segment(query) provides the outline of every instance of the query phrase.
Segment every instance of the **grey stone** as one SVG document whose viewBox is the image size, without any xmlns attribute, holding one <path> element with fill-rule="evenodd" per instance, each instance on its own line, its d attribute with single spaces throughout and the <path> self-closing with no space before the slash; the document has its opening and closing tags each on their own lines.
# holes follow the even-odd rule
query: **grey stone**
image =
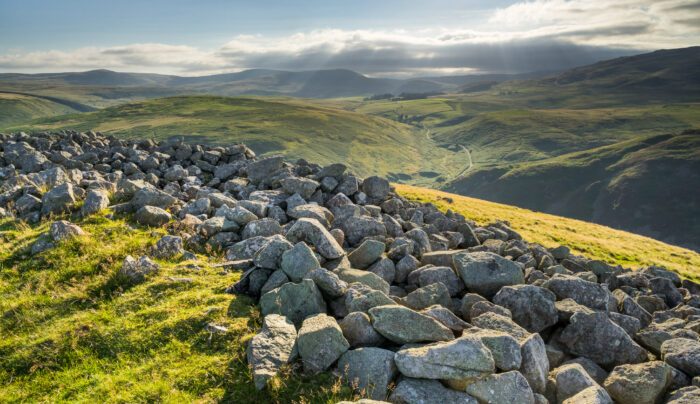
<svg viewBox="0 0 700 404">
<path fill-rule="evenodd" d="M 142 282 L 148 274 L 156 272 L 160 269 L 160 266 L 144 255 L 136 260 L 132 257 L 129 254 L 124 260 L 120 273 L 132 282 L 137 283 Z"/>
<path fill-rule="evenodd" d="M 262 330 L 250 340 L 247 351 L 248 364 L 252 366 L 253 379 L 255 386 L 259 390 L 265 387 L 267 381 L 277 373 L 282 365 L 289 363 L 297 354 L 296 340 L 297 334 L 295 327 L 287 318 L 274 314 L 269 314 L 264 318 Z"/>
<path fill-rule="evenodd" d="M 102 190 L 93 190 L 88 193 L 84 202 L 81 208 L 81 212 L 83 216 L 91 215 L 105 209 L 109 206 L 109 199 L 106 191 Z"/>
<path fill-rule="evenodd" d="M 317 268 L 319 269 L 314 269 L 308 272 L 304 275 L 304 279 L 311 279 L 325 295 L 333 298 L 342 297 L 348 286 L 346 282 L 342 281 L 337 275 L 323 268 Z"/>
<path fill-rule="evenodd" d="M 448 307 L 451 306 L 451 300 L 449 292 L 446 286 L 442 283 L 434 283 L 417 289 L 406 296 L 404 300 L 405 304 L 410 308 L 416 310 L 421 310 L 434 305 L 440 305 L 444 307 Z"/>
<path fill-rule="evenodd" d="M 254 254 L 254 264 L 259 267 L 263 268 L 272 269 L 274 270 L 279 268 L 284 253 L 293 248 L 293 245 L 286 240 L 282 235 L 274 235 Z M 291 276 L 292 281 L 297 282 L 301 280 L 301 278 L 293 280 Z"/>
<path fill-rule="evenodd" d="M 478 328 L 474 327 L 466 330 L 463 335 L 470 335 L 479 338 L 482 342 L 490 351 L 494 359 L 495 365 L 499 370 L 504 371 L 516 370 L 520 369 L 522 362 L 521 345 L 514 337 L 506 333 L 499 331 Z"/>
<path fill-rule="evenodd" d="M 351 268 L 345 268 L 341 267 L 334 271 L 339 278 L 349 284 L 354 282 L 358 282 L 368 286 L 373 289 L 383 292 L 384 294 L 388 294 L 390 290 L 389 284 L 379 276 L 371 272 L 358 270 Z"/>
<path fill-rule="evenodd" d="M 479 316 L 471 321 L 472 324 L 478 327 L 486 329 L 502 331 L 512 336 L 522 342 L 530 336 L 530 333 L 518 325 L 509 318 L 492 312 L 488 312 Z"/>
<path fill-rule="evenodd" d="M 419 313 L 407 308 L 395 305 L 387 305 L 370 308 L 369 313 L 373 327 L 382 335 L 386 338 L 396 343 L 401 344 L 428 341 L 445 341 L 454 339 L 453 333 L 447 328 L 431 317 Z"/>
<path fill-rule="evenodd" d="M 535 401 L 533 393 L 525 378 L 517 370 L 504 373 L 491 375 L 467 386 L 466 392 L 477 399 L 479 403 L 500 404 L 534 404 Z"/>
<path fill-rule="evenodd" d="M 547 376 L 549 371 L 549 363 L 544 342 L 538 333 L 536 333 L 521 341 L 521 353 L 522 359 L 520 371 L 527 380 L 531 388 L 534 392 L 541 393 L 545 392 Z"/>
<path fill-rule="evenodd" d="M 305 318 L 297 335 L 297 345 L 304 367 L 307 372 L 317 372 L 326 370 L 342 355 L 349 349 L 349 344 L 343 336 L 342 331 L 334 318 L 322 313 Z"/>
<path fill-rule="evenodd" d="M 381 201 L 384 200 L 387 196 L 390 190 L 389 182 L 386 179 L 376 176 L 366 178 L 363 182 L 362 189 L 370 198 Z"/>
<path fill-rule="evenodd" d="M 486 297 L 492 297 L 501 287 L 511 285 L 524 283 L 524 275 L 519 265 L 514 262 L 489 252 L 476 252 L 474 253 L 461 253 L 454 256 L 454 263 L 456 268 L 464 283 L 468 289 Z"/>
<path fill-rule="evenodd" d="M 326 305 L 319 290 L 313 281 L 309 280 L 302 280 L 299 284 L 288 283 L 263 295 L 260 300 L 261 313 L 265 316 L 271 313 L 283 315 L 288 318 L 295 324 L 299 324 L 308 316 L 319 313 L 325 313 L 326 309 Z"/>
<path fill-rule="evenodd" d="M 515 322 L 530 332 L 539 332 L 557 323 L 558 319 L 557 310 L 555 306 L 556 296 L 549 290 L 535 286 L 529 285 L 516 285 L 514 286 L 506 286 L 500 289 L 493 299 L 494 303 L 509 309 Z"/>
<path fill-rule="evenodd" d="M 602 387 L 596 385 L 587 388 L 583 390 L 575 395 L 563 401 L 562 404 L 614 404 L 607 393 Z"/>
<path fill-rule="evenodd" d="M 390 396 L 389 401 L 396 404 L 432 404 L 436 403 L 445 404 L 477 404 L 477 400 L 464 392 L 456 391 L 443 386 L 438 380 L 431 380 L 408 378 L 402 378 Z"/>
<path fill-rule="evenodd" d="M 684 372 L 691 377 L 700 376 L 700 344 L 697 340 L 685 338 L 674 338 L 666 341 L 661 345 L 661 354 L 664 361 L 674 367 Z"/>
<path fill-rule="evenodd" d="M 451 330 L 460 332 L 471 327 L 470 325 L 458 317 L 451 311 L 443 306 L 437 305 L 433 305 L 421 311 L 421 313 L 432 317 Z"/>
<path fill-rule="evenodd" d="M 327 209 L 321 206 L 314 204 L 304 204 L 306 203 L 287 209 L 287 214 L 291 217 L 296 219 L 309 218 L 318 220 L 327 229 L 334 220 L 334 215 Z"/>
<path fill-rule="evenodd" d="M 277 220 L 269 218 L 265 218 L 253 221 L 246 224 L 240 236 L 244 239 L 260 236 L 265 237 L 276 235 L 282 233 L 282 228 Z"/>
<path fill-rule="evenodd" d="M 563 365 L 553 370 L 550 375 L 550 379 L 554 381 L 555 386 L 556 402 L 560 403 L 569 398 L 574 396 L 589 387 L 598 385 L 594 379 L 589 375 L 581 365 L 577 364 Z"/>
<path fill-rule="evenodd" d="M 72 184 L 68 183 L 63 183 L 45 193 L 42 198 L 42 205 L 41 212 L 43 216 L 48 216 L 52 214 L 56 214 L 69 213 L 74 206 L 77 200 L 74 193 L 74 188 Z"/>
<path fill-rule="evenodd" d="M 158 207 L 152 206 L 143 206 L 138 210 L 134 216 L 134 220 L 138 223 L 147 226 L 156 227 L 160 227 L 167 223 L 172 219 L 172 215 L 166 211 Z"/>
<path fill-rule="evenodd" d="M 605 286 L 595 283 L 586 281 L 574 276 L 555 274 L 547 283 L 547 289 L 551 290 L 556 296 L 558 300 L 570 298 L 578 303 L 590 308 L 600 310 L 607 310 L 609 305 L 611 294 Z"/>
<path fill-rule="evenodd" d="M 351 312 L 340 322 L 340 326 L 346 339 L 349 343 L 351 347 L 358 347 L 379 346 L 385 341 L 384 337 L 375 330 L 372 325 L 369 316 L 362 312 Z M 392 356 L 392 363 L 393 361 L 393 354 Z"/>
<path fill-rule="evenodd" d="M 358 394 L 378 400 L 383 400 L 387 397 L 390 386 L 397 373 L 397 369 L 394 360 L 394 352 L 388 350 L 372 347 L 368 347 L 346 351 L 338 361 L 338 370 Z"/>
<path fill-rule="evenodd" d="M 157 242 L 152 246 L 151 251 L 151 255 L 157 258 L 168 259 L 184 253 L 183 242 L 181 237 L 169 235 L 165 235 Z"/>
<path fill-rule="evenodd" d="M 432 267 L 421 269 L 418 275 L 418 284 L 422 287 L 439 282 L 445 285 L 449 292 L 450 296 L 457 296 L 464 288 L 464 283 L 450 267 L 444 266 L 438 266 L 436 267 Z"/>
<path fill-rule="evenodd" d="M 350 284 L 345 293 L 345 300 L 344 298 L 346 309 L 350 312 L 368 312 L 372 307 L 397 304 L 383 292 L 378 290 L 373 289 L 363 283 L 355 282 Z"/>
<path fill-rule="evenodd" d="M 291 281 L 298 282 L 302 280 L 308 272 L 317 269 L 321 267 L 316 257 L 311 249 L 303 242 L 299 242 L 290 249 L 288 249 L 282 253 L 281 258 L 280 267 L 287 275 Z"/>
<path fill-rule="evenodd" d="M 265 283 L 262 287 L 260 291 L 260 295 L 263 295 L 273 290 L 282 286 L 290 281 L 286 274 L 280 270 L 276 270 L 269 276 Z"/>
<path fill-rule="evenodd" d="M 616 366 L 604 383 L 604 387 L 611 397 L 621 404 L 653 404 L 657 402 L 671 382 L 672 378 L 672 374 L 671 367 L 663 362 L 657 361 L 652 361 L 646 363 Z"/>
<path fill-rule="evenodd" d="M 348 254 L 348 258 L 353 267 L 359 269 L 365 269 L 380 258 L 384 252 L 385 248 L 385 244 L 382 242 L 374 240 L 365 240 L 358 247 Z"/>
<path fill-rule="evenodd" d="M 327 259 L 334 259 L 342 257 L 345 254 L 342 248 L 331 234 L 315 219 L 301 218 L 289 229 L 286 235 L 289 241 L 295 243 L 303 241 L 312 243 L 320 255 Z"/>
<path fill-rule="evenodd" d="M 64 220 L 51 223 L 50 228 L 50 232 L 52 239 L 56 242 L 66 239 L 87 235 L 85 231 L 77 225 Z"/>
</svg>

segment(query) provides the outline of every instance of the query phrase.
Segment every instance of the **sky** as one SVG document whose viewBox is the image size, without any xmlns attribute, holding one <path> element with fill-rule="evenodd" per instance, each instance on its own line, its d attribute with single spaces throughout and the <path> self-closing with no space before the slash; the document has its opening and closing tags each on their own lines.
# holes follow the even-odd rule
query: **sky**
<svg viewBox="0 0 700 404">
<path fill-rule="evenodd" d="M 517 73 L 561 70 L 606 59 L 656 50 L 700 45 L 700 0 L 546 0 L 526 1 L 394 0 L 354 1 L 316 0 L 295 1 L 131 0 L 108 1 L 94 0 L 0 0 L 0 72 L 38 73 L 100 69 L 192 76 L 240 71 L 251 68 L 294 70 L 345 68 L 375 77 L 406 77 L 482 73 Z"/>
</svg>

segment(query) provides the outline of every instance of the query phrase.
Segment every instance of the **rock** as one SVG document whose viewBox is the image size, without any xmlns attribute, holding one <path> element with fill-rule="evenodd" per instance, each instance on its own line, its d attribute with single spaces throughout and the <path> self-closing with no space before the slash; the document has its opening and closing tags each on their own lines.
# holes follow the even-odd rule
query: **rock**
<svg viewBox="0 0 700 404">
<path fill-rule="evenodd" d="M 505 286 L 494 296 L 493 302 L 510 310 L 514 321 L 519 325 L 531 332 L 539 332 L 557 323 L 558 319 L 557 310 L 555 306 L 556 296 L 549 290 L 535 286 L 529 285 L 516 285 L 514 286 Z"/>
<path fill-rule="evenodd" d="M 611 294 L 605 286 L 595 283 L 583 280 L 575 276 L 556 274 L 546 284 L 547 289 L 551 290 L 556 296 L 558 300 L 570 298 L 576 302 L 592 309 L 603 310 L 607 310 Z"/>
<path fill-rule="evenodd" d="M 319 372 L 327 369 L 342 355 L 348 350 L 350 345 L 344 337 L 341 329 L 334 318 L 322 313 L 305 318 L 297 335 L 297 346 L 306 372 Z"/>
<path fill-rule="evenodd" d="M 407 278 L 408 274 L 418 268 L 419 262 L 416 258 L 411 255 L 407 255 L 402 258 L 399 261 L 395 266 L 395 275 L 394 282 L 399 283 L 405 283 Z"/>
<path fill-rule="evenodd" d="M 391 394 L 389 399 L 391 403 L 402 404 L 432 404 L 436 403 L 445 404 L 477 404 L 477 400 L 464 392 L 457 391 L 444 387 L 438 380 L 431 380 L 408 378 L 402 378 L 394 390 Z"/>
<path fill-rule="evenodd" d="M 282 316 L 274 314 L 269 314 L 264 318 L 261 332 L 253 337 L 249 343 L 247 351 L 247 357 L 249 365 L 251 365 L 255 387 L 259 390 L 265 387 L 267 381 L 277 373 L 281 366 L 291 361 L 297 354 L 296 339 L 297 333 L 293 324 L 286 318 Z"/>
<path fill-rule="evenodd" d="M 273 290 L 282 286 L 290 281 L 286 274 L 280 270 L 276 270 L 270 275 L 262 287 L 260 291 L 260 295 L 263 295 Z"/>
<path fill-rule="evenodd" d="M 638 363 L 646 360 L 647 352 L 638 345 L 626 334 L 624 330 L 612 322 L 605 313 L 598 312 L 591 314 L 577 312 L 571 317 L 570 322 L 560 335 L 559 340 L 572 354 L 587 357 L 602 366 L 611 366 L 629 363 Z"/>
<path fill-rule="evenodd" d="M 590 359 L 584 357 L 580 357 L 575 359 L 570 360 L 563 363 L 560 365 L 577 364 L 581 365 L 585 369 L 586 373 L 590 376 L 595 380 L 597 384 L 602 385 L 608 376 L 608 372 L 606 371 Z"/>
<path fill-rule="evenodd" d="M 397 352 L 394 359 L 398 370 L 405 376 L 416 378 L 445 380 L 452 386 L 460 386 L 460 389 L 472 382 L 484 376 L 495 372 L 495 364 L 492 354 L 479 338 L 471 335 L 467 335 L 448 342 L 439 342 L 419 347 L 407 348 L 402 349 Z"/>
<path fill-rule="evenodd" d="M 677 390 L 668 395 L 667 399 L 666 404 L 697 404 L 700 400 L 700 388 L 693 386 L 689 386 Z"/>
<path fill-rule="evenodd" d="M 365 269 L 367 268 L 381 257 L 386 247 L 384 243 L 376 240 L 365 240 L 354 250 L 347 256 L 354 269 Z"/>
<path fill-rule="evenodd" d="M 536 333 L 521 341 L 521 353 L 522 359 L 520 371 L 527 381 L 534 392 L 541 393 L 545 392 L 547 376 L 549 371 L 549 363 L 544 342 L 538 333 Z"/>
<path fill-rule="evenodd" d="M 151 255 L 157 258 L 168 259 L 172 258 L 176 256 L 184 253 L 183 242 L 182 238 L 180 237 L 169 235 L 165 235 L 154 245 L 151 248 Z"/>
<path fill-rule="evenodd" d="M 512 313 L 506 308 L 492 303 L 488 301 L 478 301 L 472 305 L 469 314 L 469 319 L 472 320 L 476 318 L 482 314 L 489 312 L 493 313 L 498 314 L 505 317 L 512 318 Z"/>
<path fill-rule="evenodd" d="M 173 205 L 177 200 L 176 198 L 163 191 L 153 188 L 145 187 L 136 191 L 130 203 L 133 210 L 138 210 L 145 206 L 151 206 L 166 209 Z"/>
<path fill-rule="evenodd" d="M 478 327 L 485 329 L 501 331 L 506 333 L 521 341 L 527 339 L 531 334 L 518 325 L 509 318 L 492 312 L 488 312 L 479 316 L 471 321 L 472 324 Z"/>
<path fill-rule="evenodd" d="M 247 171 L 248 177 L 253 184 L 265 183 L 269 183 L 272 174 L 282 168 L 283 162 L 283 157 L 270 157 L 248 164 Z"/>
<path fill-rule="evenodd" d="M 563 401 L 562 404 L 613 404 L 613 402 L 610 398 L 605 390 L 601 387 L 596 385 L 587 388 L 583 390 L 577 394 Z"/>
<path fill-rule="evenodd" d="M 454 256 L 454 265 L 468 289 L 486 297 L 491 297 L 503 286 L 520 284 L 524 283 L 524 275 L 519 265 L 511 261 L 489 252 L 476 252 L 472 253 L 461 253 Z"/>
<path fill-rule="evenodd" d="M 419 288 L 407 295 L 404 301 L 409 308 L 416 310 L 421 310 L 434 305 L 440 305 L 444 307 L 448 307 L 451 306 L 451 300 L 449 292 L 446 286 L 442 283 L 434 283 L 427 286 Z"/>
<path fill-rule="evenodd" d="M 366 285 L 373 289 L 383 292 L 385 294 L 389 294 L 390 287 L 388 283 L 377 275 L 373 273 L 350 268 L 339 268 L 334 271 L 338 277 L 349 284 L 356 282 Z"/>
<path fill-rule="evenodd" d="M 389 284 L 393 283 L 395 278 L 395 266 L 392 260 L 388 258 L 380 258 L 366 270 L 375 274 L 381 278 Z"/>
<path fill-rule="evenodd" d="M 342 257 L 345 253 L 332 235 L 315 219 L 301 218 L 290 228 L 286 235 L 287 239 L 293 243 L 297 243 L 303 241 L 312 243 L 320 255 L 327 259 L 334 259 Z"/>
<path fill-rule="evenodd" d="M 652 319 L 651 314 L 647 312 L 644 308 L 622 290 L 617 289 L 613 292 L 613 296 L 617 299 L 618 307 L 621 313 L 637 318 L 640 322 L 640 326 L 644 328 L 648 326 Z"/>
<path fill-rule="evenodd" d="M 574 396 L 589 387 L 598 385 L 595 381 L 585 370 L 580 364 L 569 364 L 567 365 L 563 365 L 555 369 L 551 372 L 550 379 L 554 381 L 555 386 L 556 402 L 560 403 L 569 398 Z"/>
<path fill-rule="evenodd" d="M 254 264 L 259 267 L 263 268 L 272 269 L 274 270 L 280 267 L 280 264 L 284 253 L 293 248 L 293 245 L 286 240 L 282 235 L 274 235 L 254 254 Z M 289 278 L 296 283 L 304 277 L 296 279 Z"/>
<path fill-rule="evenodd" d="M 81 236 L 86 235 L 85 231 L 77 225 L 64 220 L 51 223 L 50 228 L 50 232 L 52 239 L 56 242 L 63 240 Z"/>
<path fill-rule="evenodd" d="M 455 269 L 454 262 L 454 257 L 459 254 L 465 251 L 463 250 L 447 250 L 443 251 L 435 251 L 426 253 L 422 255 L 421 260 L 421 266 L 432 265 L 438 267 L 449 267 L 454 270 Z"/>
<path fill-rule="evenodd" d="M 362 189 L 365 194 L 372 199 L 381 201 L 385 199 L 390 191 L 390 187 L 389 183 L 386 179 L 375 176 L 366 178 L 363 182 Z"/>
<path fill-rule="evenodd" d="M 81 212 L 83 216 L 87 216 L 101 211 L 105 209 L 109 206 L 109 199 L 107 193 L 103 190 L 93 190 L 88 193 L 84 202 L 81 208 Z"/>
<path fill-rule="evenodd" d="M 306 279 L 297 284 L 293 283 L 288 283 L 263 295 L 260 300 L 261 314 L 265 316 L 271 313 L 283 315 L 288 318 L 295 324 L 299 324 L 307 317 L 311 315 L 326 312 L 326 305 L 320 292 L 313 281 Z"/>
<path fill-rule="evenodd" d="M 296 219 L 305 218 L 317 219 L 327 229 L 334 220 L 334 215 L 327 209 L 321 206 L 314 204 L 303 204 L 295 206 L 290 209 L 288 204 L 287 214 L 291 217 Z"/>
<path fill-rule="evenodd" d="M 74 193 L 74 188 L 72 184 L 68 183 L 64 183 L 53 188 L 44 194 L 42 198 L 42 205 L 41 210 L 42 216 L 48 216 L 54 214 L 58 214 L 69 213 L 74 206 L 77 200 Z"/>
<path fill-rule="evenodd" d="M 683 303 L 683 299 L 682 296 L 676 287 L 673 281 L 667 278 L 657 277 L 649 280 L 649 286 L 653 293 L 662 297 L 663 297 L 666 303 L 670 307 L 674 307 Z"/>
<path fill-rule="evenodd" d="M 338 361 L 338 370 L 358 394 L 379 400 L 383 400 L 387 397 L 390 385 L 397 374 L 397 370 L 394 360 L 394 352 L 380 348 L 368 347 L 346 351 Z"/>
<path fill-rule="evenodd" d="M 161 267 L 145 255 L 136 260 L 132 257 L 129 254 L 124 260 L 120 273 L 126 277 L 130 281 L 136 283 L 142 282 L 149 273 L 157 272 Z"/>
<path fill-rule="evenodd" d="M 362 312 L 351 312 L 339 323 L 344 336 L 349 343 L 351 347 L 359 347 L 378 346 L 384 342 L 385 340 L 372 326 L 369 316 Z M 392 363 L 393 361 L 393 354 L 392 356 Z"/>
<path fill-rule="evenodd" d="M 39 253 L 53 249 L 55 247 L 54 243 L 44 240 L 38 240 L 32 245 L 31 254 L 34 255 L 39 254 Z"/>
<path fill-rule="evenodd" d="M 396 304 L 391 298 L 381 291 L 373 289 L 363 283 L 355 282 L 350 284 L 345 293 L 345 298 L 344 300 L 346 308 L 349 312 L 367 312 L 373 307 Z"/>
<path fill-rule="evenodd" d="M 653 404 L 657 402 L 671 382 L 672 378 L 671 367 L 660 361 L 652 361 L 646 363 L 616 366 L 604 383 L 604 387 L 611 397 L 621 404 Z"/>
<path fill-rule="evenodd" d="M 299 242 L 289 249 L 286 249 L 281 255 L 280 267 L 292 282 L 299 282 L 306 276 L 308 272 L 321 268 L 319 262 L 311 249 L 303 242 Z"/>
<path fill-rule="evenodd" d="M 252 221 L 245 225 L 240 238 L 247 239 L 257 237 L 268 237 L 280 234 L 282 233 L 282 228 L 277 220 L 270 218 L 265 218 L 253 221 Z"/>
<path fill-rule="evenodd" d="M 533 393 L 525 378 L 518 371 L 511 371 L 500 374 L 494 374 L 471 384 L 466 388 L 466 392 L 477 399 L 479 403 L 500 404 L 534 404 L 535 401 Z"/>
<path fill-rule="evenodd" d="M 663 360 L 670 365 L 681 370 L 691 377 L 700 376 L 700 343 L 696 340 L 685 338 L 674 338 L 663 342 L 660 349 Z"/>
<path fill-rule="evenodd" d="M 432 317 L 448 328 L 454 331 L 462 331 L 471 327 L 470 325 L 458 317 L 451 311 L 443 306 L 437 305 L 433 305 L 421 311 L 421 313 Z"/>
<path fill-rule="evenodd" d="M 303 279 L 311 279 L 325 295 L 334 298 L 342 296 L 345 292 L 348 286 L 347 283 L 339 279 L 337 275 L 323 268 L 319 268 L 307 272 Z"/>
<path fill-rule="evenodd" d="M 152 206 L 143 206 L 138 210 L 134 216 L 134 220 L 138 223 L 142 225 L 154 227 L 160 227 L 171 221 L 172 215 L 166 211 L 158 207 Z"/>
<path fill-rule="evenodd" d="M 464 288 L 464 283 L 450 267 L 444 266 L 439 266 L 437 267 L 430 267 L 421 270 L 418 276 L 418 284 L 422 287 L 440 282 L 446 286 L 449 292 L 450 296 L 457 296 Z"/>
<path fill-rule="evenodd" d="M 464 336 L 468 335 L 478 337 L 482 342 L 490 351 L 494 359 L 495 365 L 499 370 L 503 371 L 518 370 L 521 366 L 522 361 L 521 346 L 519 342 L 512 336 L 503 332 L 478 328 L 465 329 Z"/>
<path fill-rule="evenodd" d="M 295 194 L 299 194 L 304 200 L 309 200 L 319 186 L 318 182 L 311 179 L 306 178 L 292 177 L 288 177 L 281 180 L 282 187 L 284 191 L 291 195 Z"/>
<path fill-rule="evenodd" d="M 369 313 L 374 329 L 386 338 L 398 344 L 402 344 L 427 341 L 445 341 L 454 339 L 454 336 L 450 330 L 431 317 L 416 312 L 410 309 L 404 307 L 393 305 L 387 305 L 383 306 L 379 306 L 369 309 Z"/>
</svg>

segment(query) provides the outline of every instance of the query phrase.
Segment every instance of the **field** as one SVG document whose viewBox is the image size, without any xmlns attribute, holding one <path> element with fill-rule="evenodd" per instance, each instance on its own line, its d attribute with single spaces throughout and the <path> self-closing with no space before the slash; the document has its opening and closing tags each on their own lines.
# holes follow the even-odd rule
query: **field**
<svg viewBox="0 0 700 404">
<path fill-rule="evenodd" d="M 76 111 L 68 106 L 37 97 L 19 94 L 7 93 L 0 92 L 0 128 L 6 126 L 23 122 L 38 118 L 72 113 Z"/>
</svg>

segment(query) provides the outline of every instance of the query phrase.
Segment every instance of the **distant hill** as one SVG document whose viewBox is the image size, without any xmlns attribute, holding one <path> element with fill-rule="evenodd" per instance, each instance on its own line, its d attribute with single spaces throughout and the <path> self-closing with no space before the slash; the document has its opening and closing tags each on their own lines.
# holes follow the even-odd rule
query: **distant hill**
<svg viewBox="0 0 700 404">
<path fill-rule="evenodd" d="M 597 223 L 645 235 L 667 242 L 700 251 L 700 190 L 697 186 L 700 182 L 700 130 L 690 130 L 678 135 L 653 135 L 534 162 L 476 169 L 445 185 L 443 189 L 447 191 Z"/>
<path fill-rule="evenodd" d="M 45 98 L 13 93 L 8 93 L 0 92 L 0 127 L 6 126 L 42 117 L 59 115 L 73 113 L 79 111 L 71 107 Z"/>
<path fill-rule="evenodd" d="M 291 159 L 302 158 L 324 164 L 339 162 L 347 164 L 357 173 L 363 175 L 379 174 L 417 184 L 431 184 L 436 180 L 431 173 L 457 174 L 459 161 L 462 157 L 424 140 L 424 134 L 413 127 L 380 117 L 308 104 L 299 100 L 279 101 L 246 97 L 181 96 L 134 102 L 87 113 L 66 115 L 41 119 L 3 129 L 7 132 L 71 129 L 83 131 L 92 130 L 123 137 L 165 139 L 173 135 L 184 135 L 192 142 L 202 142 L 210 144 L 228 144 L 246 142 L 256 153 L 283 155 Z"/>
</svg>

